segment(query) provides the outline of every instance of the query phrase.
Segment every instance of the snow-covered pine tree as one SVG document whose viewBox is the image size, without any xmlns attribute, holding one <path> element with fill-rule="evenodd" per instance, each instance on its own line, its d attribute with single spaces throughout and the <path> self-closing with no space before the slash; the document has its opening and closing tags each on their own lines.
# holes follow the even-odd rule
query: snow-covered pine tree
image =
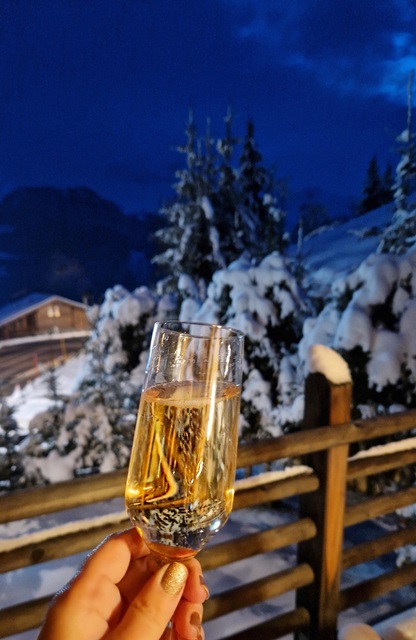
<svg viewBox="0 0 416 640">
<path fill-rule="evenodd" d="M 274 250 L 282 250 L 285 212 L 279 207 L 274 193 L 275 189 L 274 180 L 271 172 L 266 169 L 262 163 L 262 156 L 256 145 L 254 137 L 254 121 L 248 120 L 239 167 L 238 176 L 239 190 L 238 215 L 243 246 L 250 256 L 257 258 L 264 257 Z"/>
<path fill-rule="evenodd" d="M 212 200 L 215 189 L 211 139 L 209 131 L 205 139 L 205 154 L 202 141 L 197 139 L 192 112 L 190 113 L 186 131 L 187 141 L 185 145 L 176 149 L 186 157 L 186 167 L 176 172 L 177 181 L 175 185 L 176 197 L 174 201 L 162 208 L 160 213 L 168 218 L 168 225 L 156 232 L 156 237 L 165 250 L 156 256 L 153 261 L 160 266 L 167 276 L 160 288 L 163 292 L 178 291 L 178 281 L 182 274 L 193 280 L 202 300 L 205 296 L 206 288 L 214 271 L 226 265 L 220 251 L 218 230 L 215 225 L 215 214 Z"/>
<path fill-rule="evenodd" d="M 396 180 L 393 186 L 395 207 L 392 222 L 386 229 L 384 233 L 378 249 L 381 252 L 387 252 L 399 254 L 403 254 L 416 243 L 416 162 L 415 135 L 412 130 L 412 118 L 413 112 L 412 95 L 414 72 L 409 75 L 407 91 L 407 127 L 397 138 L 399 145 L 400 160 L 396 168 Z"/>
<path fill-rule="evenodd" d="M 238 201 L 239 194 L 238 183 L 238 173 L 232 162 L 234 151 L 239 139 L 233 135 L 232 130 L 233 115 L 230 106 L 224 119 L 225 125 L 225 133 L 223 138 L 219 138 L 217 142 L 217 151 L 220 157 L 218 173 L 218 184 L 216 196 L 217 224 L 220 237 L 221 252 L 227 265 L 237 259 L 243 252 L 245 248 L 242 228 L 240 224 Z"/>
<path fill-rule="evenodd" d="M 106 291 L 103 304 L 94 308 L 89 312 L 92 326 L 91 336 L 85 345 L 85 349 L 88 360 L 88 373 L 84 378 L 80 387 L 79 402 L 102 406 L 108 422 L 114 433 L 118 432 L 125 416 L 132 409 L 128 402 L 132 395 L 129 379 L 130 372 L 139 362 L 140 353 L 149 346 L 146 342 L 148 331 L 146 324 L 149 314 L 142 314 L 140 304 L 132 305 L 131 298 L 138 303 L 138 297 L 131 294 L 123 287 L 118 285 Z"/>
<path fill-rule="evenodd" d="M 91 336 L 85 346 L 88 367 L 72 409 L 71 429 L 74 439 L 80 433 L 86 432 L 86 425 L 90 424 L 90 436 L 85 441 L 87 448 L 79 455 L 83 465 L 89 464 L 93 467 L 100 467 L 107 456 L 112 457 L 114 467 L 120 467 L 126 463 L 131 442 L 135 413 L 140 393 L 140 386 L 132 383 L 131 372 L 139 363 L 140 355 L 147 350 L 149 329 L 146 323 L 155 306 L 154 298 L 146 288 L 136 290 L 132 295 L 120 285 L 106 291 L 104 303 L 92 309 L 90 316 L 92 327 Z M 109 435 L 106 442 L 100 440 L 105 429 Z"/>
<path fill-rule="evenodd" d="M 294 397 L 299 393 L 299 386 L 296 352 L 302 329 L 302 319 L 306 312 L 305 302 L 295 279 L 288 269 L 288 261 L 276 251 L 256 263 L 244 256 L 224 269 L 216 272 L 209 286 L 207 298 L 192 320 L 227 324 L 245 332 L 245 378 L 243 383 L 241 435 L 246 440 L 280 434 L 284 428 L 298 424 L 301 419 L 302 405 L 300 401 L 293 404 Z"/>
<path fill-rule="evenodd" d="M 13 415 L 13 410 L 8 404 L 5 397 L 0 397 L 0 490 L 8 490 L 23 487 L 24 483 L 22 480 L 23 475 L 23 467 L 18 445 L 23 438 L 19 433 L 18 426 Z"/>
<path fill-rule="evenodd" d="M 189 117 L 186 132 L 186 144 L 177 148 L 186 158 L 186 167 L 176 172 L 176 198 L 160 211 L 169 223 L 156 233 L 163 251 L 152 260 L 161 267 L 167 277 L 158 284 L 160 293 L 173 292 L 177 295 L 177 311 L 181 308 L 182 300 L 191 296 L 197 304 L 205 299 L 207 286 L 214 272 L 227 266 L 245 252 L 254 259 L 262 258 L 273 250 L 283 251 L 285 213 L 275 194 L 275 183 L 271 173 L 262 164 L 262 157 L 255 144 L 253 122 L 249 121 L 245 140 L 238 168 L 233 168 L 232 159 L 234 148 L 238 141 L 232 133 L 232 114 L 229 108 L 225 120 L 225 136 L 217 141 L 215 158 L 212 137 L 208 126 L 204 141 L 197 138 L 192 112 Z M 182 288 L 186 280 L 186 292 Z"/>
</svg>

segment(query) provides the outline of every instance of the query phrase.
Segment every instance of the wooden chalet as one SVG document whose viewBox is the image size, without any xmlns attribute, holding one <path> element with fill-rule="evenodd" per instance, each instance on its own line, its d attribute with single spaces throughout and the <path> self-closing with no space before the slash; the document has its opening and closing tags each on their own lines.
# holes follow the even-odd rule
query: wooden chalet
<svg viewBox="0 0 416 640">
<path fill-rule="evenodd" d="M 39 335 L 77 331 L 90 331 L 90 325 L 87 315 L 88 305 L 56 295 L 34 293 L 0 308 L 0 340 L 4 340 Z"/>
</svg>

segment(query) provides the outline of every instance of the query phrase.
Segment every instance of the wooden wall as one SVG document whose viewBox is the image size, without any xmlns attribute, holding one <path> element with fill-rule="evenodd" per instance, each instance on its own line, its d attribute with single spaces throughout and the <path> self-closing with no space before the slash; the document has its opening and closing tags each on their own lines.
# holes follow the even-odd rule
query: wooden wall
<svg viewBox="0 0 416 640">
<path fill-rule="evenodd" d="M 59 299 L 49 299 L 37 308 L 26 313 L 22 313 L 20 317 L 14 319 L 0 327 L 0 339 L 8 339 L 56 332 L 77 331 L 90 330 L 90 325 L 85 310 L 82 308 Z"/>
</svg>

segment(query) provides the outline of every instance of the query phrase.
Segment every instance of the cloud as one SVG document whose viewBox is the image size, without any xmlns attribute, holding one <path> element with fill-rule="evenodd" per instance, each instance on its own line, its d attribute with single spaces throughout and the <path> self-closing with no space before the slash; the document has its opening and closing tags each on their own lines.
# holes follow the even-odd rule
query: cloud
<svg viewBox="0 0 416 640">
<path fill-rule="evenodd" d="M 394 50 L 392 59 L 384 62 L 384 70 L 382 88 L 384 94 L 394 97 L 400 96 L 405 97 L 406 85 L 403 78 L 409 78 L 411 72 L 416 70 L 416 43 L 414 40 L 414 36 L 406 32 L 396 32 L 393 37 L 392 42 Z"/>
<path fill-rule="evenodd" d="M 383 96 L 395 102 L 404 103 L 406 92 L 407 79 L 411 70 L 416 68 L 416 41 L 415 36 L 416 6 L 413 0 L 385 0 L 376 4 L 371 0 L 349 0 L 343 4 L 329 0 L 294 0 L 290 3 L 250 0 L 222 0 L 223 4 L 233 15 L 235 38 L 241 41 L 250 42 L 263 52 L 262 63 L 273 64 L 277 68 L 291 69 L 312 76 L 321 84 L 342 95 L 355 93 L 364 96 Z"/>
</svg>

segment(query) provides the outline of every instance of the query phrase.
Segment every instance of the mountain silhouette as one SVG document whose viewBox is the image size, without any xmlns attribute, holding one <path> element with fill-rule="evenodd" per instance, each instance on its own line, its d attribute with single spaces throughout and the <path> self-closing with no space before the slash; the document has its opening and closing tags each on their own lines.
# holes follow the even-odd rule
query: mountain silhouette
<svg viewBox="0 0 416 640">
<path fill-rule="evenodd" d="M 116 204 L 103 199 L 93 191 L 85 187 L 64 189 L 45 187 L 28 187 L 16 190 L 6 195 L 0 204 L 0 305 L 34 291 L 58 294 L 78 300 L 86 298 L 99 303 L 106 288 L 120 284 L 131 290 L 143 284 L 148 284 L 152 277 L 152 267 L 150 261 L 154 251 L 150 237 L 159 222 L 156 214 L 143 214 L 141 219 L 134 215 L 125 215 Z"/>
</svg>

